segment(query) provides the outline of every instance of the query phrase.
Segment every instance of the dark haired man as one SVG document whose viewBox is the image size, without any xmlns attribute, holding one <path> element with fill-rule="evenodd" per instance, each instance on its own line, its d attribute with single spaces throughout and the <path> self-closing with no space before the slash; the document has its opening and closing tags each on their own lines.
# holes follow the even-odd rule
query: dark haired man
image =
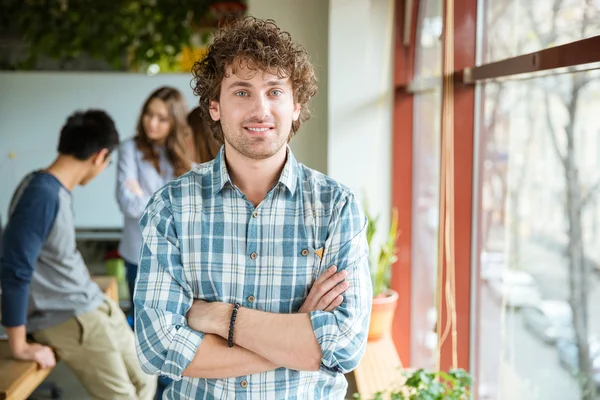
<svg viewBox="0 0 600 400">
<path fill-rule="evenodd" d="M 87 268 L 75 244 L 75 232 L 71 193 L 76 186 L 87 184 L 110 163 L 111 152 L 119 145 L 119 137 L 112 118 L 102 110 L 90 110 L 72 114 L 61 129 L 57 158 L 48 168 L 28 174 L 18 186 L 11 201 L 8 222 L 3 240 L 3 255 L 0 264 L 0 279 L 2 287 L 2 324 L 6 327 L 11 353 L 17 359 L 35 361 L 44 369 L 55 365 L 54 350 L 59 358 L 68 365 L 92 397 L 99 399 L 151 399 L 155 391 L 156 380 L 143 373 L 136 358 L 133 334 L 117 304 L 108 299 L 91 279 Z M 27 342 L 27 333 L 32 336 L 36 343 Z"/>
</svg>

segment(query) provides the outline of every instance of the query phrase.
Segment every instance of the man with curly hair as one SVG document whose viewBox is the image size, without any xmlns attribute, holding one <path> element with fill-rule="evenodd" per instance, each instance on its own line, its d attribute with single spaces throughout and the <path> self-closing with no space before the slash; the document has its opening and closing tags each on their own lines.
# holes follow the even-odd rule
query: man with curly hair
<svg viewBox="0 0 600 400">
<path fill-rule="evenodd" d="M 316 77 L 306 51 L 272 22 L 247 17 L 219 30 L 205 57 L 194 65 L 195 89 L 204 118 L 210 121 L 215 138 L 224 144 L 215 160 L 203 164 L 156 192 L 141 219 L 143 242 L 135 298 L 138 357 L 145 371 L 175 379 L 165 393 L 165 398 L 263 398 L 344 399 L 348 386 L 343 374 L 355 369 L 365 350 L 372 296 L 366 237 L 366 219 L 354 194 L 336 181 L 297 162 L 287 144 L 309 117 L 308 102 L 316 92 Z"/>
</svg>

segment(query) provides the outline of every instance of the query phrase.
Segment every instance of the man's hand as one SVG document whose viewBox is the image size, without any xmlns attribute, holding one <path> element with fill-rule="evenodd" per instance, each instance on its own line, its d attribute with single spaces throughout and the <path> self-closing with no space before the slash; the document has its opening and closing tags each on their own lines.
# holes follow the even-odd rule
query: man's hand
<svg viewBox="0 0 600 400">
<path fill-rule="evenodd" d="M 314 283 L 305 301 L 298 312 L 301 313 L 308 313 L 312 311 L 332 311 L 342 304 L 343 300 L 342 294 L 348 289 L 349 283 L 343 280 L 348 276 L 345 270 L 336 273 L 337 268 L 334 264 L 324 272 Z"/>
<path fill-rule="evenodd" d="M 305 301 L 297 313 L 308 313 L 312 311 L 332 311 L 342 304 L 343 300 L 342 294 L 348 289 L 349 283 L 343 280 L 347 277 L 347 271 L 341 271 L 336 274 L 337 267 L 334 265 L 327 269 L 314 283 Z M 226 328 L 234 305 L 220 302 L 214 302 L 210 303 L 203 300 L 195 300 L 186 315 L 189 327 L 199 332 L 216 334 Z M 223 316 L 227 316 L 224 320 Z"/>
<path fill-rule="evenodd" d="M 45 346 L 35 343 L 28 343 L 22 347 L 18 349 L 13 351 L 12 354 L 15 359 L 27 361 L 34 361 L 39 364 L 42 369 L 51 368 L 56 365 L 56 360 L 55 355 L 53 351 L 50 347 Z"/>
</svg>

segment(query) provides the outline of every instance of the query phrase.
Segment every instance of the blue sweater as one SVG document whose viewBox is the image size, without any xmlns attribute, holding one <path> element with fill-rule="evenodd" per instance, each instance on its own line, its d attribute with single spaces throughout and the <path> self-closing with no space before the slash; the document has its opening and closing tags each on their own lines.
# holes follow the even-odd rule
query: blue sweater
<svg viewBox="0 0 600 400">
<path fill-rule="evenodd" d="M 0 262 L 0 279 L 2 291 L 2 325 L 9 327 L 27 325 L 27 332 L 33 332 L 57 325 L 74 316 L 93 310 L 100 305 L 104 297 L 99 287 L 92 281 L 82 257 L 76 247 L 75 238 L 74 216 L 71 201 L 71 194 L 53 175 L 43 172 L 35 172 L 25 177 L 18 187 L 11 202 L 8 222 L 3 237 L 3 253 Z"/>
</svg>

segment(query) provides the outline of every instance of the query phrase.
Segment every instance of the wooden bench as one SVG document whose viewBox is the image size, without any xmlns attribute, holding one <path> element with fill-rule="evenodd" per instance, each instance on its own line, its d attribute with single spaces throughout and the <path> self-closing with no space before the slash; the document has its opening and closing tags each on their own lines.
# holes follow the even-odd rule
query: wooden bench
<svg viewBox="0 0 600 400">
<path fill-rule="evenodd" d="M 46 378 L 53 369 L 40 369 L 37 363 L 29 361 L 20 361 L 12 359 L 7 340 L 0 340 L 0 400 L 22 400 L 27 398 Z M 118 303 L 118 288 L 116 278 L 105 276 L 92 277 L 107 296 Z"/>
<path fill-rule="evenodd" d="M 388 335 L 379 340 L 372 342 L 368 342 L 365 354 L 359 365 L 353 372 L 357 390 L 362 399 L 371 399 L 378 392 L 398 387 L 403 379 L 401 373 L 401 362 L 392 339 Z"/>
</svg>

